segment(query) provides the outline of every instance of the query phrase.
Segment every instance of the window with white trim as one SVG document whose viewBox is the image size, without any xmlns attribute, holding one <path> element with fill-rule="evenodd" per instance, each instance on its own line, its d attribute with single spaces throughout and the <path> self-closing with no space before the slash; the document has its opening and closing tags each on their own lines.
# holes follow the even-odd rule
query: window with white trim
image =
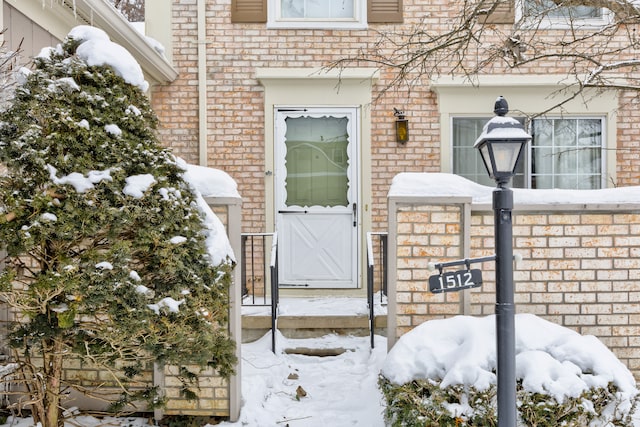
<svg viewBox="0 0 640 427">
<path fill-rule="evenodd" d="M 402 0 L 231 0 L 231 23 L 266 23 L 269 28 L 329 28 L 362 29 L 373 23 L 403 23 L 403 11 Z"/>
<path fill-rule="evenodd" d="M 604 25 L 608 23 L 610 19 L 609 11 L 607 9 L 590 6 L 565 6 L 560 2 L 549 0 L 522 0 L 522 7 L 521 12 L 525 25 L 529 22 L 533 25 L 545 28 L 564 28 L 595 27 Z"/>
<path fill-rule="evenodd" d="M 268 7 L 268 26 L 274 28 L 366 28 L 366 0 L 269 0 Z"/>
<path fill-rule="evenodd" d="M 598 189 L 603 187 L 604 168 L 605 124 L 603 117 L 558 117 L 534 119 L 531 124 L 531 133 L 533 138 L 526 151 L 525 157 L 521 159 L 517 173 L 512 182 L 513 187 L 520 188 L 553 189 Z M 473 146 L 483 127 L 490 117 L 453 117 L 451 137 L 452 141 L 452 172 L 484 185 L 495 185 L 489 178 L 479 155 Z"/>
<path fill-rule="evenodd" d="M 530 188 L 594 189 L 602 188 L 603 166 L 603 118 L 545 118 L 532 121 L 532 134 L 533 138 L 529 152 Z"/>
<path fill-rule="evenodd" d="M 452 120 L 452 130 L 451 134 L 452 148 L 453 173 L 464 177 L 472 181 L 488 186 L 493 185 L 493 181 L 489 177 L 478 150 L 473 147 L 476 140 L 482 132 L 484 126 L 490 118 L 488 117 L 454 117 Z"/>
</svg>

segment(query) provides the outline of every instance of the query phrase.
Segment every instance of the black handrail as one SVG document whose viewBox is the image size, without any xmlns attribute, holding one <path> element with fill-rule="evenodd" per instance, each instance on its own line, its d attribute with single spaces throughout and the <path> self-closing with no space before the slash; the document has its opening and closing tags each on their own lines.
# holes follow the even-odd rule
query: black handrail
<svg viewBox="0 0 640 427">
<path fill-rule="evenodd" d="M 373 249 L 373 236 L 379 236 L 380 241 L 380 245 L 379 249 L 381 261 L 381 303 L 384 295 L 387 293 L 387 243 L 387 233 L 381 232 L 367 232 L 367 302 L 369 310 L 369 321 L 371 348 L 375 347 L 374 337 L 375 333 L 374 291 L 374 275 L 375 257 Z"/>
<path fill-rule="evenodd" d="M 388 272 L 387 267 L 388 253 L 387 249 L 388 245 L 388 233 L 378 233 L 380 240 L 381 267 L 381 282 L 381 304 L 383 301 L 383 297 L 387 296 L 388 286 Z"/>
<path fill-rule="evenodd" d="M 241 264 L 241 277 L 242 285 L 243 305 L 245 302 L 244 298 L 248 296 L 251 298 L 251 305 L 267 305 L 266 296 L 266 286 L 265 286 L 267 274 L 266 255 L 266 241 L 267 237 L 273 236 L 275 233 L 242 233 L 241 238 L 241 248 L 243 260 Z M 256 274 L 259 269 L 262 275 L 261 279 L 263 283 L 262 290 L 256 288 L 256 283 L 261 278 Z M 256 294 L 261 292 L 263 297 L 262 304 L 256 304 Z M 261 261 L 257 259 L 256 252 L 259 247 L 262 255 Z M 247 272 L 249 265 L 251 276 L 249 279 Z M 260 238 L 260 242 L 255 241 Z M 251 281 L 250 285 L 246 282 Z"/>
<path fill-rule="evenodd" d="M 243 233 L 241 243 L 242 258 L 241 267 L 241 276 L 243 296 L 242 305 L 261 306 L 269 306 L 271 311 L 272 350 L 275 354 L 275 345 L 277 325 L 277 315 L 279 300 L 277 249 L 277 233 Z M 270 288 L 270 301 L 267 303 L 267 289 L 266 285 L 267 277 L 267 255 L 270 256 L 269 268 Z M 271 251 L 267 254 L 267 246 L 266 242 L 268 237 L 272 237 Z M 256 294 L 262 294 L 262 302 L 256 300 Z M 257 249 L 261 249 L 261 260 L 256 256 Z M 256 283 L 262 281 L 262 289 L 256 287 Z M 256 239 L 262 240 L 256 243 Z M 248 272 L 250 266 L 250 278 Z"/>
<path fill-rule="evenodd" d="M 246 258 L 250 258 L 251 270 L 254 275 L 251 285 L 251 305 L 259 305 L 270 306 L 271 312 L 272 350 L 275 354 L 276 345 L 277 315 L 279 303 L 277 233 L 246 233 L 242 235 L 242 252 L 244 256 L 242 264 L 242 275 L 243 297 L 250 293 L 247 284 L 247 267 L 248 263 Z M 374 337 L 375 333 L 375 308 L 374 299 L 375 277 L 375 254 L 373 248 L 373 242 L 374 236 L 378 236 L 380 244 L 378 249 L 380 270 L 380 278 L 381 304 L 387 292 L 387 232 L 367 232 L 367 302 L 369 310 L 369 323 L 371 347 L 375 347 Z M 262 251 L 263 257 L 262 268 L 266 277 L 266 240 L 268 236 L 272 237 L 272 243 L 270 255 L 270 304 L 267 304 L 266 295 L 266 286 L 263 287 L 263 304 L 255 304 L 255 254 L 254 239 L 262 236 Z M 251 257 L 246 256 L 247 249 L 251 250 Z M 251 246 L 247 248 L 247 241 L 250 241 Z"/>
<path fill-rule="evenodd" d="M 277 315 L 279 300 L 278 271 L 277 252 L 277 233 L 273 232 L 273 236 L 271 252 L 270 274 L 271 280 L 271 320 L 272 342 L 272 352 L 276 354 L 276 341 L 277 319 Z"/>
</svg>

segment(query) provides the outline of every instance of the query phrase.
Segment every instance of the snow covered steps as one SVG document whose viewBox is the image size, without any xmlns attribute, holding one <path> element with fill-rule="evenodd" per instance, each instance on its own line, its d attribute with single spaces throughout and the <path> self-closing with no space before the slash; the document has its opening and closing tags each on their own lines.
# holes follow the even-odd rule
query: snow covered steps
<svg viewBox="0 0 640 427">
<path fill-rule="evenodd" d="M 277 329 L 287 338 L 310 338 L 319 337 L 329 334 L 360 336 L 369 336 L 369 320 L 367 315 L 311 315 L 307 316 L 299 315 L 280 315 L 277 320 Z M 259 315 L 242 315 L 242 342 L 251 342 L 261 337 L 271 329 L 271 316 Z M 375 316 L 375 333 L 379 335 L 386 335 L 386 314 Z"/>
</svg>

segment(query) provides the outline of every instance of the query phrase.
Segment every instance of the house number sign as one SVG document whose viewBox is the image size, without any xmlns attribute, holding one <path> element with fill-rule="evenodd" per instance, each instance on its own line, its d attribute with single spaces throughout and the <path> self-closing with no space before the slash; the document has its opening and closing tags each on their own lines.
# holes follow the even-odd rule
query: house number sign
<svg viewBox="0 0 640 427">
<path fill-rule="evenodd" d="M 482 286 L 482 277 L 481 270 L 477 269 L 468 269 L 450 272 L 446 272 L 429 277 L 429 288 L 432 293 L 436 293 L 449 292 L 478 287 Z"/>
<path fill-rule="evenodd" d="M 482 285 L 482 273 L 480 269 L 471 269 L 470 263 L 478 263 L 491 261 L 495 261 L 495 255 L 485 257 L 459 260 L 435 264 L 430 263 L 428 267 L 431 270 L 439 269 L 439 273 L 429 277 L 429 290 L 433 293 L 437 293 L 450 292 L 479 287 Z M 455 271 L 443 272 L 443 268 L 459 265 L 465 265 L 466 269 Z"/>
</svg>

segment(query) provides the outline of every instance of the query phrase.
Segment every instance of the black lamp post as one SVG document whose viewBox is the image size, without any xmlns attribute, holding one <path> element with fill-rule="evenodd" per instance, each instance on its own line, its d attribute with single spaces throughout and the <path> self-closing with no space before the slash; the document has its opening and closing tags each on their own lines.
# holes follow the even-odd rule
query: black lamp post
<svg viewBox="0 0 640 427">
<path fill-rule="evenodd" d="M 495 180 L 497 187 L 493 193 L 493 201 L 496 255 L 496 320 L 498 419 L 498 427 L 515 427 L 517 418 L 516 401 L 515 352 L 515 314 L 513 272 L 513 246 L 512 223 L 513 193 L 507 186 L 515 171 L 523 149 L 531 137 L 517 120 L 505 116 L 508 111 L 508 104 L 501 95 L 496 101 L 494 112 L 497 115 L 486 124 L 480 137 L 476 140 L 474 147 L 479 149 L 485 166 L 490 177 Z"/>
</svg>

